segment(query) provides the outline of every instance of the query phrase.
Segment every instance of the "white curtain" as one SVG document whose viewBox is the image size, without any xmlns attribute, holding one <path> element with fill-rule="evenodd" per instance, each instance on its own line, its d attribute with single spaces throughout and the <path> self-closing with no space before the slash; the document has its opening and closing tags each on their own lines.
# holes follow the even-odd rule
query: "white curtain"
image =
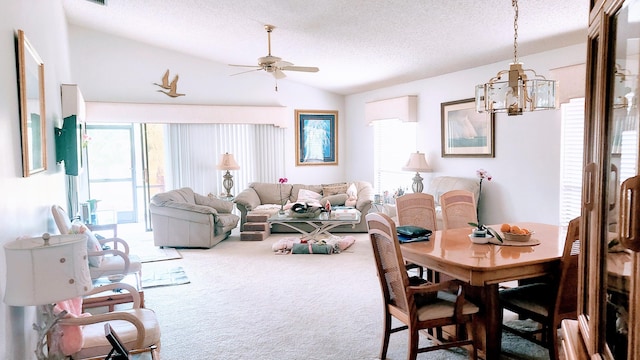
<svg viewBox="0 0 640 360">
<path fill-rule="evenodd" d="M 168 151 L 168 178 L 173 182 L 167 188 L 191 187 L 196 193 L 206 195 L 210 193 L 217 195 L 225 192 L 222 183 L 223 171 L 216 168 L 220 155 L 226 152 L 233 154 L 241 169 L 231 171 L 234 183 L 231 193 L 236 195 L 245 188 L 251 182 L 277 182 L 279 178 L 284 176 L 284 129 L 269 125 L 243 124 L 169 124 L 168 129 Z"/>
</svg>

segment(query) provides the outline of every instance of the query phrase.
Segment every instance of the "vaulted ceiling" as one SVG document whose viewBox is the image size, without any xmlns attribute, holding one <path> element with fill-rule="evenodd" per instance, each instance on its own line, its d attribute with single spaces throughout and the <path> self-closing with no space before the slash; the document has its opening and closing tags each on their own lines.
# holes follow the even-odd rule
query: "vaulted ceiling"
<svg viewBox="0 0 640 360">
<path fill-rule="evenodd" d="M 98 5 L 93 0 L 62 0 L 69 23 L 211 60 L 212 63 L 257 65 L 259 57 L 268 55 L 267 34 L 263 25 L 270 24 L 276 27 L 271 36 L 271 54 L 298 66 L 314 66 L 320 69 L 318 73 L 286 71 L 287 79 L 341 94 L 350 94 L 502 61 L 511 61 L 514 56 L 514 11 L 511 0 L 261 0 L 106 0 L 106 6 Z M 519 0 L 518 52 L 520 56 L 586 42 L 589 0 Z M 272 76 L 259 70 L 237 76 Z M 249 69 L 229 66 L 230 76 Z"/>
</svg>

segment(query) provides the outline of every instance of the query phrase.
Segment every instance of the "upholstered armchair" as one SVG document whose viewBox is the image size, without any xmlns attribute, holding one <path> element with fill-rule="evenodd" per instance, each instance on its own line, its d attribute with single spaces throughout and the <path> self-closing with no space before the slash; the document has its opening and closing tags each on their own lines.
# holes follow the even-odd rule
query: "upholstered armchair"
<svg viewBox="0 0 640 360">
<path fill-rule="evenodd" d="M 112 346 L 105 337 L 104 324 L 108 322 L 116 333 L 125 347 L 133 352 L 152 351 L 158 356 L 161 336 L 159 323 L 154 310 L 141 307 L 141 299 L 139 294 L 133 286 L 123 283 L 113 283 L 97 287 L 86 294 L 87 296 L 107 291 L 117 290 L 129 292 L 132 297 L 131 309 L 120 308 L 111 312 L 95 314 L 82 313 L 81 299 L 72 299 L 56 304 L 56 311 L 66 310 L 68 314 L 58 322 L 59 329 L 48 337 L 49 350 L 56 350 L 74 359 L 83 359 L 99 357 L 101 359 L 108 354 Z"/>
<path fill-rule="evenodd" d="M 96 279 L 102 277 L 109 277 L 119 282 L 125 275 L 133 273 L 137 275 L 137 281 L 141 281 L 141 261 L 138 257 L 129 253 L 129 244 L 124 240 L 116 237 L 105 239 L 97 239 L 95 235 L 90 230 L 89 226 L 78 221 L 72 223 L 65 210 L 58 205 L 52 205 L 51 209 L 54 220 L 58 229 L 61 234 L 80 233 L 86 234 L 88 239 L 87 246 L 90 274 L 92 279 Z M 106 244 L 111 249 L 102 250 Z"/>
<path fill-rule="evenodd" d="M 151 199 L 150 208 L 154 240 L 154 245 L 159 246 L 210 248 L 229 236 L 233 228 L 237 226 L 240 217 L 232 213 L 234 204 L 231 202 L 194 193 L 192 189 L 186 187 L 158 194 Z"/>
</svg>

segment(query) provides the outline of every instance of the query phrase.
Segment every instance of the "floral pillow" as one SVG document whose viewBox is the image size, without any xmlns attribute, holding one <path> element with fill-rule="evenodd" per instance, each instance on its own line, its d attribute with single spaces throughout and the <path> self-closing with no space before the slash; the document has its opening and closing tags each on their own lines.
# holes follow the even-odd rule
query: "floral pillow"
<svg viewBox="0 0 640 360">
<path fill-rule="evenodd" d="M 103 251 L 100 243 L 94 234 L 90 231 L 86 225 L 76 219 L 72 224 L 69 234 L 83 234 L 87 236 L 87 251 L 90 252 Z M 98 256 L 88 256 L 89 265 L 95 267 L 99 267 L 102 262 L 104 257 L 102 254 Z"/>
</svg>

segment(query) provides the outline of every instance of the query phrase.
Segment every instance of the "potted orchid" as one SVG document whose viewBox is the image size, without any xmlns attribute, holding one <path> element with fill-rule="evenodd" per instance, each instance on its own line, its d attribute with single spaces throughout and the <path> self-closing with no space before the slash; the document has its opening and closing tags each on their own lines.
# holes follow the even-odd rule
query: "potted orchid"
<svg viewBox="0 0 640 360">
<path fill-rule="evenodd" d="M 499 243 L 503 243 L 502 237 L 493 229 L 484 225 L 480 221 L 478 208 L 476 208 L 477 214 L 478 223 L 469 222 L 468 224 L 475 227 L 473 231 L 474 236 L 478 236 L 483 237 L 489 235 L 495 238 Z M 492 175 L 484 169 L 477 169 L 476 174 L 479 179 L 479 188 L 478 197 L 479 199 L 481 194 L 482 188 L 482 183 L 485 178 L 488 182 L 492 180 Z"/>
</svg>

